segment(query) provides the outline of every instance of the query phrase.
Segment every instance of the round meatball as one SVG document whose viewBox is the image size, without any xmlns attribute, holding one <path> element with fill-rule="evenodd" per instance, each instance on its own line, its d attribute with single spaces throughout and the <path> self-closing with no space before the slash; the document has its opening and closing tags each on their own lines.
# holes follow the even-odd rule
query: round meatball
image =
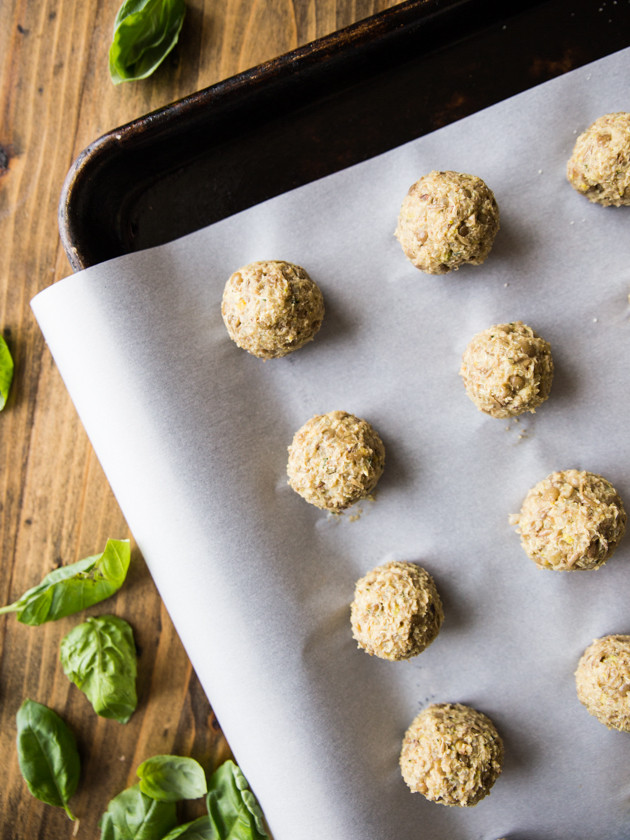
<svg viewBox="0 0 630 840">
<path fill-rule="evenodd" d="M 444 274 L 459 268 L 463 263 L 481 264 L 488 256 L 499 228 L 499 210 L 493 193 L 481 179 L 475 176 L 451 171 L 432 171 L 412 185 L 402 204 L 395 233 L 407 257 L 418 269 L 430 274 Z"/>
<path fill-rule="evenodd" d="M 567 165 L 567 177 L 574 189 L 583 194 L 592 202 L 607 206 L 630 205 L 630 113 L 618 112 L 604 115 L 600 117 L 578 137 Z"/>
<path fill-rule="evenodd" d="M 589 472 L 572 469 L 553 473 L 533 487 L 526 496 L 519 515 L 512 519 L 520 531 L 522 545 L 528 555 L 539 567 L 562 571 L 569 570 L 587 570 L 599 568 L 611 557 L 625 532 L 627 518 L 622 501 L 615 489 L 606 479 Z"/>
<path fill-rule="evenodd" d="M 596 640 L 584 651 L 575 674 L 578 699 L 584 704 L 588 712 L 609 728 L 630 732 L 630 635 L 610 635 Z"/>
<path fill-rule="evenodd" d="M 232 274 L 225 286 L 222 302 L 222 316 L 230 337 L 240 347 L 253 355 L 265 359 L 283 356 L 301 347 L 315 336 L 321 326 L 324 315 L 324 305 L 321 291 L 303 268 L 284 261 L 259 261 L 247 265 Z"/>
<path fill-rule="evenodd" d="M 384 446 L 379 436 L 369 423 L 343 411 L 334 411 L 327 414 L 314 416 L 296 432 L 289 448 L 288 469 L 289 485 L 308 502 L 320 508 L 338 513 L 371 494 L 383 472 L 385 456 Z"/>
<path fill-rule="evenodd" d="M 495 325 L 475 335 L 464 352 L 460 371 L 468 396 L 480 410 L 496 418 L 510 418 L 528 411 L 532 412 L 546 400 L 550 392 L 554 369 L 550 345 L 521 321 L 509 323 Z"/>
<path fill-rule="evenodd" d="M 402 660 L 411 658 L 422 652 L 437 636 L 444 617 L 442 604 L 433 579 L 426 570 L 410 562 L 394 561 L 378 567 L 357 581 L 351 609 L 351 623 L 353 635 L 359 646 L 368 653 L 387 660 Z"/>
<path fill-rule="evenodd" d="M 474 806 L 488 794 L 501 772 L 503 757 L 503 743 L 492 721 L 479 711 L 462 704 L 434 704 L 425 709 L 415 718 L 404 737 L 400 760 L 400 766 L 404 780 L 413 792 L 419 792 L 432 801 L 452 806 Z"/>
</svg>

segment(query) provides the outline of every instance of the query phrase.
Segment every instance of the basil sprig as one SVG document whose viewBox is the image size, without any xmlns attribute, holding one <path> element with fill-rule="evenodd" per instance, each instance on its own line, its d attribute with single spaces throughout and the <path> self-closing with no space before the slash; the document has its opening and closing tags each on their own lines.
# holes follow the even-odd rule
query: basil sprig
<svg viewBox="0 0 630 840">
<path fill-rule="evenodd" d="M 0 609 L 0 613 L 16 612 L 19 622 L 33 626 L 37 626 L 49 621 L 68 616 L 87 608 L 113 595 L 124 582 L 130 562 L 130 545 L 128 540 L 109 540 L 102 554 L 88 557 L 73 564 L 63 566 L 46 575 L 40 584 L 29 590 L 17 601 Z"/>
<path fill-rule="evenodd" d="M 110 76 L 114 84 L 146 78 L 157 68 L 177 43 L 186 11 L 185 0 L 124 0 L 115 18 L 113 38 L 109 53 L 109 66 Z"/>
<path fill-rule="evenodd" d="M 136 650 L 131 626 L 124 619 L 111 615 L 91 617 L 71 630 L 60 642 L 60 659 L 65 674 L 87 697 L 98 715 L 125 723 L 129 720 L 137 705 L 136 681 L 137 669 Z"/>
<path fill-rule="evenodd" d="M 111 800 L 99 823 L 101 830 L 101 840 L 160 840 L 176 826 L 177 820 L 175 803 L 154 800 L 141 792 L 138 784 L 126 789 Z"/>
<path fill-rule="evenodd" d="M 175 826 L 175 799 L 199 798 L 206 792 L 205 776 L 200 765 L 192 759 L 178 756 L 160 755 L 147 760 L 136 770 L 141 779 L 140 783 L 124 791 L 112 800 L 100 823 L 102 831 L 101 840 L 269 840 L 261 809 L 240 768 L 231 760 L 225 761 L 210 777 L 206 799 L 207 814 L 191 822 Z M 174 820 L 165 833 L 162 826 L 170 819 Z"/>
<path fill-rule="evenodd" d="M 268 835 L 265 829 L 263 814 L 257 799 L 249 788 L 247 780 L 238 766 L 228 759 L 210 777 L 206 802 L 210 821 L 216 835 L 216 840 L 268 840 Z"/>
<path fill-rule="evenodd" d="M 48 707 L 26 698 L 17 714 L 17 744 L 19 765 L 24 778 L 32 795 L 45 803 L 64 808 L 69 818 L 75 818 L 67 803 L 77 788 L 80 772 L 80 760 L 74 736 L 63 720 Z"/>
<path fill-rule="evenodd" d="M 4 408 L 7 400 L 14 373 L 14 363 L 5 339 L 0 334 L 0 411 Z"/>
<path fill-rule="evenodd" d="M 137 769 L 137 774 L 140 780 L 139 785 L 141 791 L 154 799 L 161 801 L 176 801 L 199 798 L 205 795 L 207 791 L 207 785 L 204 771 L 200 764 L 192 758 L 173 755 L 158 755 L 144 761 Z"/>
</svg>

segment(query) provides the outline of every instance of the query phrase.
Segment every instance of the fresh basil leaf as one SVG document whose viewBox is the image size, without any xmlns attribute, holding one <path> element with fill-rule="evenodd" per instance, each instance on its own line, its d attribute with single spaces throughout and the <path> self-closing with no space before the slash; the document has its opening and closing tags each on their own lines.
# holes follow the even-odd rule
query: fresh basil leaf
<svg viewBox="0 0 630 840">
<path fill-rule="evenodd" d="M 142 792 L 156 800 L 173 802 L 185 799 L 194 799 L 204 796 L 207 791 L 207 785 L 204 770 L 198 762 L 191 758 L 172 755 L 158 755 L 144 761 L 137 769 L 137 774 L 140 779 L 139 787 Z"/>
<path fill-rule="evenodd" d="M 132 629 L 128 623 L 117 616 L 107 615 L 98 617 L 91 617 L 71 630 L 61 641 L 60 657 L 64 673 L 78 688 L 84 692 L 98 715 L 125 723 L 129 720 L 137 705 L 136 682 L 137 669 L 136 652 Z"/>
<path fill-rule="evenodd" d="M 14 363 L 7 344 L 4 338 L 0 334 L 0 411 L 4 408 L 7 400 L 14 373 Z"/>
<path fill-rule="evenodd" d="M 80 760 L 74 736 L 63 720 L 53 711 L 46 706 L 26 698 L 17 713 L 17 744 L 19 765 L 24 778 L 32 795 L 45 803 L 64 808 L 69 818 L 76 819 L 67 804 L 76 789 L 80 773 Z"/>
<path fill-rule="evenodd" d="M 102 554 L 89 557 L 72 564 L 58 568 L 46 575 L 40 584 L 29 590 L 17 601 L 0 609 L 0 613 L 15 612 L 19 621 L 28 625 L 35 626 L 73 614 L 102 601 L 115 593 L 125 580 L 130 560 L 130 545 L 128 540 L 109 540 Z"/>
<path fill-rule="evenodd" d="M 159 802 L 141 793 L 138 784 L 123 791 L 111 800 L 99 823 L 101 830 L 101 840 L 160 840 L 177 825 L 176 804 L 169 802 Z"/>
<path fill-rule="evenodd" d="M 234 762 L 227 760 L 212 775 L 208 784 L 209 790 L 206 800 L 209 818 L 215 831 L 217 840 L 267 840 L 268 835 L 265 829 L 262 811 L 241 770 Z"/>
<path fill-rule="evenodd" d="M 113 38 L 109 53 L 109 66 L 110 76 L 114 84 L 146 78 L 157 68 L 177 43 L 184 18 L 186 9 L 185 0 L 124 0 L 115 18 Z"/>
<path fill-rule="evenodd" d="M 216 834 L 211 824 L 208 816 L 202 816 L 194 821 L 178 826 L 161 840 L 216 840 Z"/>
</svg>

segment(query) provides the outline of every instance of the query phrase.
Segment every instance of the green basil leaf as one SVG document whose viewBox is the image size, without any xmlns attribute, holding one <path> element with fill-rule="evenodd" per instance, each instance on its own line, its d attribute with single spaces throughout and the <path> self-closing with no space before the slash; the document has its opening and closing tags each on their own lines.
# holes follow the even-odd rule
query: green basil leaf
<svg viewBox="0 0 630 840">
<path fill-rule="evenodd" d="M 64 808 L 70 819 L 76 819 L 67 804 L 76 789 L 80 773 L 80 760 L 74 736 L 63 720 L 53 711 L 44 705 L 28 699 L 23 702 L 17 714 L 17 744 L 19 765 L 24 778 L 32 795 L 45 803 Z"/>
<path fill-rule="evenodd" d="M 0 334 L 0 411 L 4 408 L 7 400 L 14 373 L 14 363 L 7 344 L 4 338 Z"/>
<path fill-rule="evenodd" d="M 186 9 L 185 0 L 125 0 L 119 10 L 115 19 L 113 38 L 109 53 L 109 64 L 110 76 L 114 84 L 146 78 L 157 68 L 177 43 L 184 18 Z"/>
<path fill-rule="evenodd" d="M 0 614 L 8 612 L 16 612 L 18 620 L 26 625 L 37 626 L 45 622 L 68 616 L 87 608 L 113 595 L 124 582 L 130 562 L 130 545 L 128 540 L 109 540 L 102 554 L 89 557 L 72 564 L 58 568 L 46 575 L 40 584 L 29 590 L 16 602 L 0 609 Z"/>
<path fill-rule="evenodd" d="M 132 629 L 128 623 L 117 616 L 107 615 L 95 618 L 91 617 L 74 628 L 61 640 L 60 657 L 64 673 L 87 697 L 98 715 L 125 723 L 129 720 L 137 705 L 136 682 L 137 669 L 136 652 Z"/>
<path fill-rule="evenodd" d="M 208 816 L 202 816 L 194 821 L 178 826 L 161 840 L 216 840 L 216 834 L 211 824 Z"/>
<path fill-rule="evenodd" d="M 209 790 L 206 800 L 210 821 L 215 831 L 217 840 L 267 840 L 268 836 L 264 826 L 264 818 L 258 802 L 248 786 L 247 780 L 238 766 L 228 759 L 212 775 L 209 782 Z"/>
<path fill-rule="evenodd" d="M 142 792 L 156 800 L 173 802 L 185 799 L 194 799 L 204 796 L 208 790 L 204 771 L 198 762 L 191 758 L 171 755 L 158 755 L 144 761 L 137 769 L 137 774 L 140 779 L 139 787 Z"/>
<path fill-rule="evenodd" d="M 168 802 L 159 802 L 147 796 L 140 791 L 139 786 L 135 785 L 123 791 L 111 800 L 106 811 L 101 818 L 99 825 L 101 829 L 101 840 L 160 840 L 177 825 L 176 804 Z"/>
</svg>

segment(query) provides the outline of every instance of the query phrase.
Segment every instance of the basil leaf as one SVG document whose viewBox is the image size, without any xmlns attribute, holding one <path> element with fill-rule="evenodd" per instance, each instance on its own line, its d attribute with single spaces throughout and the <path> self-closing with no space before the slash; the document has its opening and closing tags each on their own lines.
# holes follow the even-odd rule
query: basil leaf
<svg viewBox="0 0 630 840">
<path fill-rule="evenodd" d="M 8 612 L 16 612 L 19 621 L 28 625 L 35 626 L 73 614 L 102 601 L 115 593 L 125 580 L 130 560 L 130 545 L 128 540 L 109 540 L 102 554 L 89 557 L 72 564 L 58 568 L 46 575 L 40 584 L 29 590 L 17 601 L 0 609 L 0 614 Z"/>
<path fill-rule="evenodd" d="M 142 792 L 156 800 L 165 801 L 178 801 L 184 799 L 194 799 L 204 796 L 208 790 L 204 771 L 198 762 L 191 758 L 171 755 L 158 755 L 144 761 L 137 769 L 137 774 L 140 779 L 139 787 Z"/>
<path fill-rule="evenodd" d="M 216 840 L 216 834 L 211 824 L 208 816 L 203 816 L 193 821 L 177 827 L 170 832 L 161 840 Z"/>
<path fill-rule="evenodd" d="M 7 344 L 4 338 L 0 334 L 0 411 L 4 408 L 7 400 L 14 373 L 14 363 Z"/>
<path fill-rule="evenodd" d="M 17 714 L 17 744 L 19 765 L 24 778 L 32 795 L 45 803 L 64 808 L 70 819 L 76 819 L 67 804 L 76 789 L 80 773 L 80 761 L 74 735 L 62 719 L 53 711 L 44 705 L 28 699 L 23 702 Z"/>
<path fill-rule="evenodd" d="M 161 840 L 177 823 L 175 804 L 168 802 L 159 802 L 147 796 L 140 791 L 139 786 L 135 785 L 123 791 L 111 800 L 99 823 L 101 830 L 101 840 Z"/>
<path fill-rule="evenodd" d="M 261 809 L 242 772 L 232 761 L 227 760 L 212 775 L 209 782 L 209 790 L 206 801 L 210 821 L 215 831 L 217 840 L 265 840 L 269 837 L 264 827 L 264 819 Z"/>
<path fill-rule="evenodd" d="M 177 43 L 186 11 L 185 0 L 125 0 L 118 11 L 114 25 L 113 39 L 109 53 L 109 66 L 110 76 L 114 84 L 146 78 L 157 68 Z"/>
<path fill-rule="evenodd" d="M 98 715 L 125 723 L 129 720 L 137 705 L 136 682 L 137 669 L 136 652 L 132 629 L 126 621 L 113 615 L 91 617 L 73 629 L 62 639 L 60 647 L 60 659 L 65 674 L 87 697 Z"/>
</svg>

